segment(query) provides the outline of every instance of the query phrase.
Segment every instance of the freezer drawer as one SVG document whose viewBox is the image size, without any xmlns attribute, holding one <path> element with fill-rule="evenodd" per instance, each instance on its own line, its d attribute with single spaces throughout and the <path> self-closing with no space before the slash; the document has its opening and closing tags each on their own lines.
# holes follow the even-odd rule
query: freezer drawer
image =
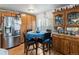
<svg viewBox="0 0 79 59">
<path fill-rule="evenodd" d="M 16 36 L 15 38 L 14 36 L 10 36 L 10 37 L 5 37 L 5 39 L 4 39 L 4 43 L 6 43 L 3 45 L 4 47 L 3 48 L 11 48 L 14 47 L 20 44 L 21 42 L 20 42 L 20 36 Z M 5 45 L 5 46 L 4 45 Z"/>
</svg>

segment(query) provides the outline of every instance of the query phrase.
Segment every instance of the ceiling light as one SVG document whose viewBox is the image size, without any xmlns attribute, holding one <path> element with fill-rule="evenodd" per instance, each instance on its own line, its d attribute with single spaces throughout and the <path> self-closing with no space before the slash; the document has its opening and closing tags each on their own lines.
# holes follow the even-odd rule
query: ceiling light
<svg viewBox="0 0 79 59">
<path fill-rule="evenodd" d="M 26 16 L 26 14 L 21 14 L 22 16 Z"/>
<path fill-rule="evenodd" d="M 30 13 L 33 13 L 35 9 L 34 6 L 35 5 L 29 5 L 29 8 L 26 10 Z"/>
</svg>

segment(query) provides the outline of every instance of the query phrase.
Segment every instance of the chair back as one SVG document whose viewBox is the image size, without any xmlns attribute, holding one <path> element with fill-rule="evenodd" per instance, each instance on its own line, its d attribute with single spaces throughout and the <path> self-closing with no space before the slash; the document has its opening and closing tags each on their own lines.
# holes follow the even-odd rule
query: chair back
<svg viewBox="0 0 79 59">
<path fill-rule="evenodd" d="M 28 43 L 27 40 L 25 33 L 23 33 L 24 39 L 24 43 Z"/>
<path fill-rule="evenodd" d="M 26 33 L 27 32 L 32 31 L 32 29 L 27 29 Z"/>
<path fill-rule="evenodd" d="M 49 29 L 47 29 L 46 32 L 51 33 L 51 30 Z"/>
<path fill-rule="evenodd" d="M 51 35 L 51 33 L 45 33 L 44 35 L 44 39 L 50 39 Z"/>
</svg>

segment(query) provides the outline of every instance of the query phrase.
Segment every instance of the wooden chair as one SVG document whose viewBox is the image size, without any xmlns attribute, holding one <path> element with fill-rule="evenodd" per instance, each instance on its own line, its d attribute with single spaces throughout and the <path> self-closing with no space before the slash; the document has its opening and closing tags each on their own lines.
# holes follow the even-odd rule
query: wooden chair
<svg viewBox="0 0 79 59">
<path fill-rule="evenodd" d="M 35 41 L 34 42 L 33 38 L 30 40 L 27 39 L 25 33 L 23 34 L 24 38 L 24 54 L 25 52 L 27 56 L 28 55 L 28 51 L 31 51 L 35 49 L 34 47 Z M 33 49 L 29 49 L 30 46 L 33 46 Z"/>
<path fill-rule="evenodd" d="M 45 33 L 44 36 L 44 38 L 40 40 L 41 45 L 42 43 L 43 50 L 43 54 L 44 56 L 46 51 L 47 52 L 46 50 L 49 50 L 49 54 L 51 54 L 50 50 L 52 43 L 51 37 L 51 33 Z M 39 37 L 39 39 L 40 39 L 40 38 Z"/>
</svg>

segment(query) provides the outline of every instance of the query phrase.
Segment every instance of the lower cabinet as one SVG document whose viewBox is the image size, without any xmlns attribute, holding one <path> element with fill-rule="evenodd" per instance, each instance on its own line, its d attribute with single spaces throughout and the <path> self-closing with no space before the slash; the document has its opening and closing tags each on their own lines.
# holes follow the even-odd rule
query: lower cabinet
<svg viewBox="0 0 79 59">
<path fill-rule="evenodd" d="M 56 36 L 54 36 L 53 39 L 53 46 L 55 50 L 59 51 L 59 38 Z"/>
<path fill-rule="evenodd" d="M 55 50 L 63 54 L 68 55 L 79 55 L 79 39 L 77 38 L 78 39 L 68 37 L 66 36 L 67 37 L 64 36 L 54 35 L 52 36 L 53 40 L 53 46 L 54 50 Z"/>
<path fill-rule="evenodd" d="M 63 41 L 63 52 L 62 50 L 63 54 L 69 54 L 69 41 L 65 39 L 61 40 Z M 61 49 L 62 49 L 62 48 L 61 47 Z"/>
<path fill-rule="evenodd" d="M 75 40 L 71 40 L 70 43 L 70 54 L 73 55 L 79 55 L 79 41 Z"/>
</svg>

